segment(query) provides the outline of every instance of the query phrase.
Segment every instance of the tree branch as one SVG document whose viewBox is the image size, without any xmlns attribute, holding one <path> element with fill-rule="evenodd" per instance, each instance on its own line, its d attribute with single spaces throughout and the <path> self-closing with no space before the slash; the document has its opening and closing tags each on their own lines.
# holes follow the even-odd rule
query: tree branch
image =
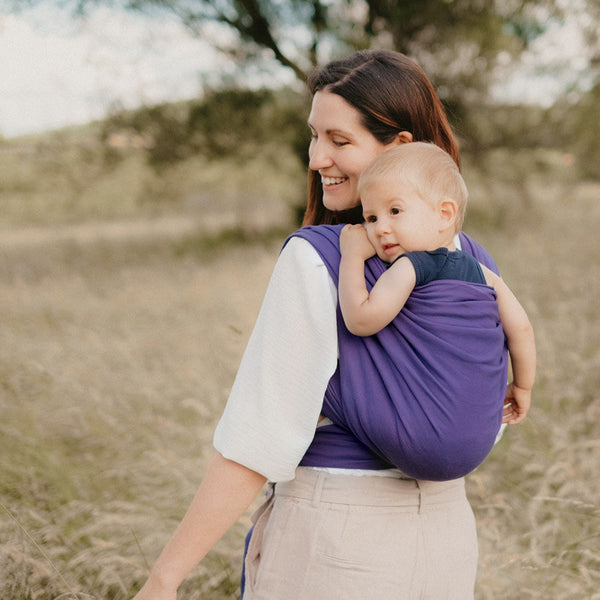
<svg viewBox="0 0 600 600">
<path fill-rule="evenodd" d="M 227 20 L 222 20 L 236 29 L 244 36 L 251 40 L 258 45 L 271 50 L 280 64 L 293 70 L 297 78 L 304 81 L 306 77 L 304 70 L 295 62 L 286 56 L 273 36 L 270 22 L 263 13 L 260 5 L 257 0 L 237 0 L 236 4 L 240 6 L 245 12 L 245 14 L 238 9 L 238 15 L 235 21 Z M 249 17 L 250 21 L 248 23 L 244 17 Z"/>
</svg>

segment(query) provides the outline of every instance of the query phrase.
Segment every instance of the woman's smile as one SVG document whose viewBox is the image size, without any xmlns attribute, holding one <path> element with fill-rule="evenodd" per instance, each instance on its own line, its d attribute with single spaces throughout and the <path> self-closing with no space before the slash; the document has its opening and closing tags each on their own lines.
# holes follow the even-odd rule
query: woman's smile
<svg viewBox="0 0 600 600">
<path fill-rule="evenodd" d="M 322 175 L 321 174 L 322 183 L 324 187 L 330 187 L 338 185 L 343 183 L 349 179 L 346 177 L 329 177 Z"/>
</svg>

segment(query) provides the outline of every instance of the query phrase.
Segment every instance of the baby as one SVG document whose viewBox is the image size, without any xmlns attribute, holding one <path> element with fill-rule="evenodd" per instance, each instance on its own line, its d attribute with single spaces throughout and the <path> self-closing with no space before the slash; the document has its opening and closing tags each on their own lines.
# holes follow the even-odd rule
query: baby
<svg viewBox="0 0 600 600">
<path fill-rule="evenodd" d="M 467 198 L 467 189 L 458 169 L 451 157 L 436 145 L 414 141 L 386 151 L 362 174 L 359 183 L 359 192 L 363 209 L 364 225 L 348 225 L 343 228 L 340 238 L 341 257 L 339 276 L 339 294 L 340 306 L 347 329 L 357 336 L 371 336 L 389 324 L 402 309 L 414 288 L 441 279 L 462 281 L 490 286 L 495 289 L 500 320 L 506 336 L 511 363 L 513 378 L 507 389 L 506 399 L 514 408 L 509 424 L 518 423 L 524 418 L 529 408 L 535 375 L 536 357 L 533 331 L 525 310 L 503 280 L 468 254 L 456 248 L 455 241 L 463 222 Z M 376 254 L 389 266 L 369 292 L 365 281 L 364 261 Z"/>
</svg>

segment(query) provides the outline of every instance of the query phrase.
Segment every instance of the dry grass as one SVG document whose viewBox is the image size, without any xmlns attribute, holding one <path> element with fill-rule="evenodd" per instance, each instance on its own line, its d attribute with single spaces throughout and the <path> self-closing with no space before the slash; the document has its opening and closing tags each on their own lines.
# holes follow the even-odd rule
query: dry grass
<svg viewBox="0 0 600 600">
<path fill-rule="evenodd" d="M 469 491 L 476 513 L 480 536 L 481 555 L 478 599 L 600 599 L 600 487 L 597 476 L 600 459 L 600 405 L 598 394 L 600 383 L 600 266 L 600 241 L 596 232 L 600 217 L 600 185 L 588 183 L 561 184 L 549 176 L 531 197 L 529 211 L 508 218 L 501 230 L 484 230 L 480 236 L 500 263 L 503 275 L 524 302 L 536 331 L 539 367 L 532 411 L 523 425 L 509 429 L 504 439 L 481 468 L 468 478 Z"/>
<path fill-rule="evenodd" d="M 212 452 L 210 440 L 262 298 L 282 238 L 266 243 L 231 243 L 212 251 L 193 237 L 188 225 L 169 228 L 170 219 L 132 236 L 110 233 L 96 224 L 77 229 L 30 230 L 5 236 L 0 245 L 0 308 L 3 319 L 0 352 L 0 599 L 9 600 L 72 598 L 123 599 L 131 595 L 188 505 Z M 484 465 L 468 478 L 468 487 L 479 525 L 481 556 L 477 600 L 600 599 L 600 483 L 596 477 L 600 458 L 600 406 L 597 395 L 600 379 L 599 281 L 597 224 L 600 218 L 599 185 L 540 182 L 528 198 L 528 210 L 503 211 L 493 228 L 477 219 L 490 208 L 474 181 L 473 212 L 466 229 L 493 251 L 505 277 L 526 305 L 536 328 L 540 363 L 534 408 L 524 425 L 510 429 Z M 249 523 L 246 517 L 226 536 L 180 591 L 180 598 L 236 599 L 243 536 Z"/>
<path fill-rule="evenodd" d="M 150 563 L 187 506 L 211 453 L 210 441 L 216 418 L 222 409 L 277 253 L 277 246 L 236 246 L 207 260 L 177 253 L 177 243 L 161 241 L 150 247 L 123 244 L 107 249 L 97 242 L 37 244 L 33 249 L 5 247 L 0 302 L 4 323 L 0 356 L 2 473 L 0 495 L 4 507 L 0 514 L 0 597 L 5 600 L 31 597 L 49 599 L 71 589 L 91 592 L 96 598 L 127 598 L 134 583 L 145 577 L 145 556 Z M 200 571 L 195 581 L 199 589 L 207 586 L 223 592 L 214 598 L 235 598 L 236 576 L 227 576 L 239 567 L 239 538 L 245 526 L 240 525 Z"/>
</svg>

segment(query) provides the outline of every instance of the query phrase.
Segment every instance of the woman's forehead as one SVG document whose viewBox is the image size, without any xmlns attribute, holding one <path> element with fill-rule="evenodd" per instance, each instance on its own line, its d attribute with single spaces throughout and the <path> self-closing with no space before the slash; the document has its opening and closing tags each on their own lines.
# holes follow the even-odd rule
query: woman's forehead
<svg viewBox="0 0 600 600">
<path fill-rule="evenodd" d="M 358 110 L 348 103 L 345 99 L 338 95 L 330 92 L 319 91 L 314 95 L 310 114 L 308 120 L 309 125 L 316 128 L 320 128 L 328 130 L 344 130 L 348 131 L 363 127 L 360 114 Z"/>
</svg>

